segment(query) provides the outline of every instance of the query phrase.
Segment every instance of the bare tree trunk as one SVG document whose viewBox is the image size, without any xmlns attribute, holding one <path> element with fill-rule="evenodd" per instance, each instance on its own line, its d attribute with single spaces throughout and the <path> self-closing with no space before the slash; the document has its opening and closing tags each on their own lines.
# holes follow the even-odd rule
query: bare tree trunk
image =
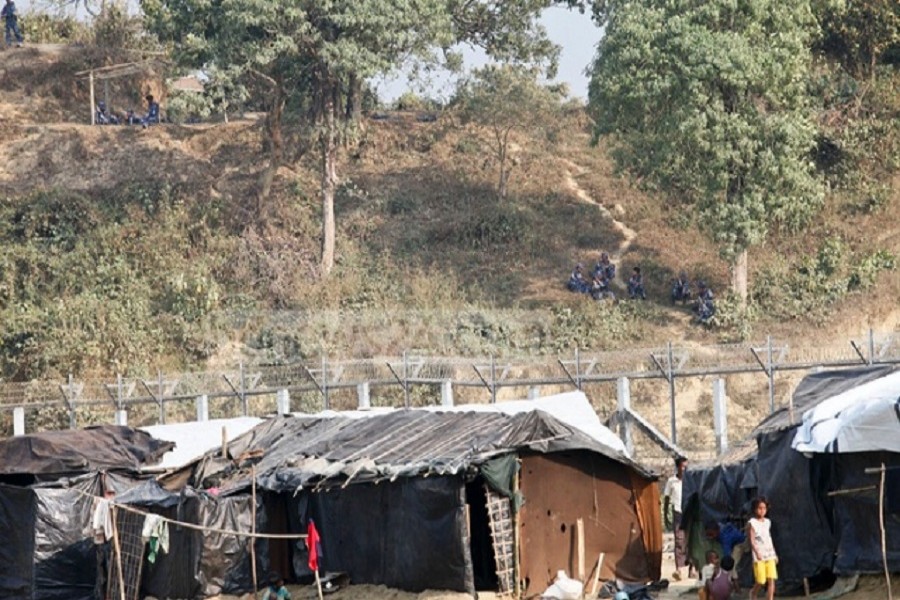
<svg viewBox="0 0 900 600">
<path fill-rule="evenodd" d="M 732 265 L 732 289 L 735 294 L 739 298 L 741 307 L 746 307 L 748 296 L 748 251 L 745 249 L 737 255 Z"/>
<path fill-rule="evenodd" d="M 507 167 L 507 153 L 505 144 L 500 146 L 499 159 L 499 171 L 498 194 L 501 200 L 505 199 L 507 194 L 507 182 L 508 178 Z"/>
<path fill-rule="evenodd" d="M 322 169 L 321 193 L 322 197 L 322 243 L 321 266 L 323 275 L 328 275 L 334 266 L 335 238 L 334 199 L 337 184 L 337 155 L 338 151 L 336 113 L 337 108 L 336 97 L 336 89 L 333 85 L 331 90 L 323 91 L 323 107 L 324 130 L 321 135 Z"/>
<path fill-rule="evenodd" d="M 260 175 L 257 188 L 257 218 L 261 221 L 266 221 L 269 215 L 268 204 L 275 175 L 283 160 L 283 135 L 282 126 L 285 101 L 283 89 L 280 82 L 275 86 L 273 101 L 265 120 L 265 129 L 267 136 L 266 142 L 269 150 L 269 162 Z"/>
<path fill-rule="evenodd" d="M 362 111 L 362 83 L 358 76 L 354 74 L 350 76 L 348 86 L 346 108 L 346 116 L 348 121 L 355 124 L 360 122 Z"/>
</svg>

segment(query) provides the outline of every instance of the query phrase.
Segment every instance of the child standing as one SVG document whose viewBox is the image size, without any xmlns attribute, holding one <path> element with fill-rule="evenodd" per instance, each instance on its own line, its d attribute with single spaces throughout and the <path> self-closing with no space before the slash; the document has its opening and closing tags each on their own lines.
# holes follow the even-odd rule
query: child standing
<svg viewBox="0 0 900 600">
<path fill-rule="evenodd" d="M 749 594 L 750 600 L 756 600 L 756 593 L 765 586 L 766 589 L 766 600 L 774 599 L 775 585 L 778 576 L 776 566 L 778 559 L 771 536 L 771 521 L 766 517 L 768 506 L 767 498 L 759 497 L 752 502 L 751 507 L 754 516 L 749 520 L 748 529 L 748 537 L 750 541 L 753 563 L 753 570 L 755 583 Z"/>
</svg>

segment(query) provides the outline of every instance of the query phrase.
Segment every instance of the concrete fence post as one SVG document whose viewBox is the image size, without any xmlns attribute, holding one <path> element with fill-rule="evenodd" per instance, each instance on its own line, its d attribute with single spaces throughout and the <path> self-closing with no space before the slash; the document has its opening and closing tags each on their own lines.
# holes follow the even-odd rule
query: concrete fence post
<svg viewBox="0 0 900 600">
<path fill-rule="evenodd" d="M 209 415 L 208 396 L 204 394 L 204 395 L 197 396 L 196 401 L 197 417 L 197 421 L 203 422 L 209 420 Z"/>
<path fill-rule="evenodd" d="M 290 395 L 288 389 L 281 389 L 276 392 L 276 397 L 277 415 L 286 415 L 291 412 L 290 403 Z"/>
<path fill-rule="evenodd" d="M 25 411 L 24 407 L 15 407 L 13 410 L 13 436 L 21 436 L 25 435 Z"/>
<path fill-rule="evenodd" d="M 119 426 L 127 426 L 128 422 L 128 417 L 127 410 L 117 409 L 115 412 L 115 424 Z"/>
<path fill-rule="evenodd" d="M 370 385 L 368 381 L 357 384 L 358 405 L 358 409 L 362 410 L 371 409 Z"/>
<path fill-rule="evenodd" d="M 441 382 L 441 405 L 446 407 L 450 407 L 454 406 L 454 394 L 453 390 L 452 381 L 448 379 Z"/>
<path fill-rule="evenodd" d="M 717 454 L 723 454 L 728 448 L 727 409 L 727 402 L 725 382 L 725 378 L 716 378 L 713 382 L 713 408 L 714 426 Z"/>
<path fill-rule="evenodd" d="M 535 400 L 541 398 L 540 392 L 540 388 L 537 386 L 529 386 L 527 392 L 527 400 Z"/>
<path fill-rule="evenodd" d="M 626 377 L 617 378 L 617 392 L 618 428 L 620 437 L 629 455 L 633 453 L 633 447 L 632 426 L 631 421 L 627 414 L 631 407 L 630 400 L 630 380 Z"/>
</svg>

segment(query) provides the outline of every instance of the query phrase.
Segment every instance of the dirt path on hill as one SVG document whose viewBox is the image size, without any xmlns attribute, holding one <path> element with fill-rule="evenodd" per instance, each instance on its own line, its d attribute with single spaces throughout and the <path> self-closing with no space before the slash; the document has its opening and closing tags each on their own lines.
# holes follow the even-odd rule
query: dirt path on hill
<svg viewBox="0 0 900 600">
<path fill-rule="evenodd" d="M 617 218 L 606 206 L 592 197 L 578 182 L 576 178 L 584 173 L 585 169 L 570 160 L 566 160 L 566 167 L 564 182 L 567 188 L 582 202 L 596 206 L 603 216 L 610 220 L 614 229 L 622 235 L 623 239 L 615 249 L 610 252 L 611 260 L 618 261 L 626 253 L 637 237 L 637 233 L 622 221 Z"/>
<path fill-rule="evenodd" d="M 596 206 L 601 214 L 611 222 L 613 227 L 623 238 L 617 247 L 610 252 L 610 259 L 619 269 L 621 259 L 633 243 L 638 234 L 622 221 L 617 218 L 612 211 L 592 197 L 578 182 L 576 178 L 586 171 L 571 160 L 565 159 L 566 169 L 564 173 L 564 185 L 582 202 Z M 620 289 L 625 289 L 625 284 L 620 276 L 613 281 L 613 285 Z"/>
</svg>

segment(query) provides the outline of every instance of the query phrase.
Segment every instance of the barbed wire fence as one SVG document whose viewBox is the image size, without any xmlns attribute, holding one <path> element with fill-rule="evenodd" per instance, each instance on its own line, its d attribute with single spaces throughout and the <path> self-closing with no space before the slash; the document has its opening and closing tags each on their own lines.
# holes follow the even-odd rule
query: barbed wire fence
<svg viewBox="0 0 900 600">
<path fill-rule="evenodd" d="M 319 360 L 282 364 L 248 363 L 229 369 L 174 373 L 157 372 L 154 376 L 91 378 L 0 383 L 0 436 L 110 422 L 140 426 L 240 416 L 263 416 L 275 413 L 491 402 L 543 396 L 576 389 L 585 391 L 603 420 L 618 411 L 617 384 L 624 379 L 630 380 L 634 407 L 647 421 L 687 451 L 715 455 L 714 436 L 697 434 L 712 430 L 712 392 L 686 413 L 678 400 L 686 385 L 704 383 L 738 377 L 755 380 L 755 391 L 731 398 L 743 407 L 743 418 L 727 422 L 730 439 L 741 439 L 762 416 L 787 402 L 798 378 L 814 369 L 900 364 L 900 332 L 869 333 L 834 345 L 800 346 L 769 337 L 756 343 L 709 345 L 703 346 L 672 342 L 665 346 L 596 352 L 574 351 L 568 356 L 496 356 L 474 357 L 440 356 L 416 349 L 399 355 L 340 361 L 324 355 Z M 638 444 L 642 459 L 664 456 L 650 446 Z M 692 435 L 679 436 L 687 428 Z"/>
</svg>

